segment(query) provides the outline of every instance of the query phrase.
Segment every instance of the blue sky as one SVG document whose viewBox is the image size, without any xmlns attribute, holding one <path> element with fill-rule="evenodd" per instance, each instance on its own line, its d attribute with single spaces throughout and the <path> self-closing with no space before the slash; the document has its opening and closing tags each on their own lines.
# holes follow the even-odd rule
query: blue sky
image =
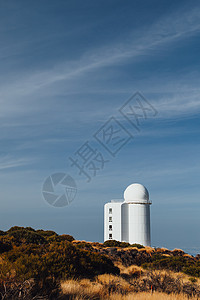
<svg viewBox="0 0 200 300">
<path fill-rule="evenodd" d="M 153 204 L 151 208 L 152 234 L 152 245 L 157 247 L 180 248 L 195 254 L 200 251 L 199 229 L 200 225 L 199 154 L 200 70 L 200 6 L 199 1 L 89 1 L 22 1 L 0 1 L 0 33 L 1 39 L 0 58 L 1 62 L 0 75 L 0 139 L 1 143 L 0 154 L 1 209 L 0 214 L 0 229 L 4 230 L 16 225 L 55 230 L 59 233 L 72 234 L 75 238 L 93 241 L 103 241 L 103 205 L 111 199 L 122 198 L 124 189 L 131 183 L 140 182 L 148 188 Z M 119 112 L 119 108 L 138 90 L 159 113 L 155 116 L 142 121 L 141 130 L 113 158 L 95 141 L 93 135 L 110 117 L 114 117 L 124 125 L 127 130 L 133 130 Z M 78 188 L 77 196 L 70 205 L 60 208 L 51 207 L 42 197 L 42 186 L 45 178 L 56 172 L 64 172 L 70 174 L 76 181 Z M 109 161 L 88 184 L 83 175 L 79 176 L 78 169 L 71 167 L 69 159 L 87 140 L 100 152 L 104 153 Z"/>
</svg>

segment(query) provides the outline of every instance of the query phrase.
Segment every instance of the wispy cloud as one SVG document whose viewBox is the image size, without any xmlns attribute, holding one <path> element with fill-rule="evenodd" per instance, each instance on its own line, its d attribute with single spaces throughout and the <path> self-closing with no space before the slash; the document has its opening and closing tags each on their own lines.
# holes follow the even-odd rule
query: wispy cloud
<svg viewBox="0 0 200 300">
<path fill-rule="evenodd" d="M 14 158 L 10 156 L 5 156 L 0 158 L 0 170 L 7 169 L 9 169 L 23 166 L 28 165 L 34 162 L 34 159 L 32 158 Z"/>
<path fill-rule="evenodd" d="M 128 37 L 99 47 L 90 48 L 75 60 L 64 59 L 62 64 L 55 62 L 53 68 L 42 68 L 35 71 L 20 71 L 11 81 L 8 73 L 5 77 L 7 80 L 0 84 L 0 101 L 1 107 L 0 114 L 2 122 L 6 122 L 10 127 L 14 123 L 22 125 L 27 122 L 34 122 L 34 118 L 22 119 L 21 116 L 29 115 L 35 115 L 39 123 L 44 123 L 48 116 L 44 111 L 51 109 L 51 104 L 46 98 L 53 95 L 55 99 L 61 94 L 65 96 L 75 93 L 80 93 L 79 87 L 82 83 L 83 79 L 87 78 L 88 82 L 95 76 L 105 73 L 104 67 L 110 66 L 131 61 L 131 63 L 149 55 L 158 55 L 163 47 L 170 47 L 171 43 L 174 44 L 187 37 L 199 33 L 200 27 L 200 9 L 198 7 L 191 9 L 181 8 L 172 14 L 167 16 L 162 17 L 149 28 L 130 32 Z M 149 99 L 159 112 L 158 118 L 169 118 L 196 113 L 200 108 L 200 94 L 198 74 L 187 73 L 187 86 L 184 77 L 174 80 L 174 74 L 170 74 L 170 78 L 156 79 L 157 74 L 143 81 L 143 86 L 145 86 L 144 94 L 147 98 L 151 94 Z M 118 93 L 126 95 L 132 90 L 132 84 L 117 87 L 112 90 L 107 84 L 97 84 L 96 88 L 92 87 L 80 90 L 87 95 L 93 90 L 97 94 L 102 92 L 107 93 L 113 97 Z M 77 119 L 86 120 L 90 123 L 98 119 L 103 121 L 107 116 L 104 110 L 99 109 L 84 113 L 75 108 Z M 66 118 L 62 108 L 57 107 L 58 111 L 59 119 L 69 123 L 74 122 L 74 118 L 70 112 Z M 110 113 L 115 113 L 113 109 L 113 105 L 109 105 Z M 38 119 L 38 113 L 43 114 L 42 118 Z M 142 83 L 138 81 L 138 85 L 141 87 Z M 69 109 L 73 109 L 73 102 Z M 55 110 L 55 102 L 52 106 Z"/>
<path fill-rule="evenodd" d="M 137 32 L 134 31 L 129 34 L 129 37 L 122 41 L 115 42 L 108 45 L 103 45 L 102 47 L 94 48 L 82 54 L 82 56 L 74 61 L 70 60 L 63 61 L 62 64 L 58 64 L 54 69 L 48 70 L 39 70 L 33 73 L 28 74 L 21 74 L 20 79 L 18 77 L 15 82 L 11 84 L 16 94 L 21 96 L 33 93 L 39 89 L 41 89 L 60 81 L 74 79 L 84 75 L 92 70 L 101 68 L 105 66 L 112 65 L 127 59 L 137 58 L 143 54 L 148 55 L 149 51 L 153 50 L 155 47 L 157 52 L 159 47 L 166 46 L 167 43 L 176 42 L 190 35 L 199 33 L 200 29 L 200 8 L 198 7 L 188 10 L 181 9 L 168 16 L 163 17 L 157 22 L 153 24 L 150 28 Z M 2 97 L 11 94 L 10 83 L 5 87 L 5 93 L 3 87 Z"/>
</svg>

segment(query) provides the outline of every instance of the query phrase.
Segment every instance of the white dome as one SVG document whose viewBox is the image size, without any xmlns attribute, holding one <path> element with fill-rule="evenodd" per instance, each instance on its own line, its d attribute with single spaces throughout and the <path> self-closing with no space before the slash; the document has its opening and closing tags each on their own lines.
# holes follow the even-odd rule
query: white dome
<svg viewBox="0 0 200 300">
<path fill-rule="evenodd" d="M 148 203 L 149 201 L 149 194 L 147 189 L 142 185 L 138 183 L 134 183 L 134 184 L 129 185 L 124 192 L 124 198 L 125 202 L 131 203 L 129 202 Z"/>
</svg>

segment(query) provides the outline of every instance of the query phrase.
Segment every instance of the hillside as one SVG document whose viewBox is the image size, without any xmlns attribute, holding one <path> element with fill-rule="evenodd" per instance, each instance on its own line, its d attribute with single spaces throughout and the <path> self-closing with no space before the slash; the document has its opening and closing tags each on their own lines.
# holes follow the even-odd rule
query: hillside
<svg viewBox="0 0 200 300">
<path fill-rule="evenodd" d="M 200 256 L 193 257 L 178 249 L 171 251 L 167 249 L 161 248 L 156 249 L 135 244 L 122 243 L 115 241 L 108 241 L 104 243 L 95 243 L 75 240 L 71 235 L 59 235 L 53 231 L 35 230 L 29 227 L 25 228 L 16 226 L 11 228 L 6 232 L 0 231 L 0 299 L 32 299 L 36 297 L 35 299 L 73 299 L 73 297 L 79 297 L 75 299 L 106 299 L 111 298 L 114 293 L 116 297 L 128 297 L 132 293 L 136 293 L 139 298 L 139 293 L 144 292 L 159 293 L 163 292 L 174 296 L 179 294 L 183 297 L 200 297 L 200 288 L 199 284 L 200 270 Z"/>
</svg>

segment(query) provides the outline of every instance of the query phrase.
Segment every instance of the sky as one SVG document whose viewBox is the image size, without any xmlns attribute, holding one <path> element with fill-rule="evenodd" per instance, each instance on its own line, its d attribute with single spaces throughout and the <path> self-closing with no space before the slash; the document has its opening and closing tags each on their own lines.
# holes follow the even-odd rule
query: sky
<svg viewBox="0 0 200 300">
<path fill-rule="evenodd" d="M 200 167 L 199 157 L 200 107 L 200 1 L 143 0 L 137 1 L 108 0 L 96 1 L 89 0 L 81 1 L 48 0 L 40 1 L 10 1 L 0 1 L 0 119 L 0 199 L 1 203 L 0 218 L 0 230 L 6 230 L 15 225 L 54 230 L 60 234 L 65 233 L 73 235 L 76 239 L 103 242 L 103 205 L 112 199 L 122 199 L 125 188 L 130 184 L 136 182 L 143 184 L 148 190 L 152 201 L 151 212 L 151 225 L 152 247 L 180 248 L 194 255 L 200 252 L 200 187 L 199 183 Z M 73 178 L 77 187 L 77 194 L 70 204 L 58 208 L 48 203 L 43 196 L 44 183 L 49 176 L 59 173 L 67 174 Z M 128 107 L 131 100 L 139 116 L 133 121 L 133 115 L 122 114 L 122 107 Z M 58 194 L 63 193 L 64 187 L 59 185 L 55 188 Z M 111 136 L 103 134 L 107 128 L 114 130 Z M 87 147 L 88 161 L 83 156 L 83 147 Z M 138 102 L 147 108 L 142 111 L 138 106 Z M 97 170 L 91 169 L 95 162 L 98 166 Z M 71 162 L 75 160 L 79 167 Z"/>
</svg>

